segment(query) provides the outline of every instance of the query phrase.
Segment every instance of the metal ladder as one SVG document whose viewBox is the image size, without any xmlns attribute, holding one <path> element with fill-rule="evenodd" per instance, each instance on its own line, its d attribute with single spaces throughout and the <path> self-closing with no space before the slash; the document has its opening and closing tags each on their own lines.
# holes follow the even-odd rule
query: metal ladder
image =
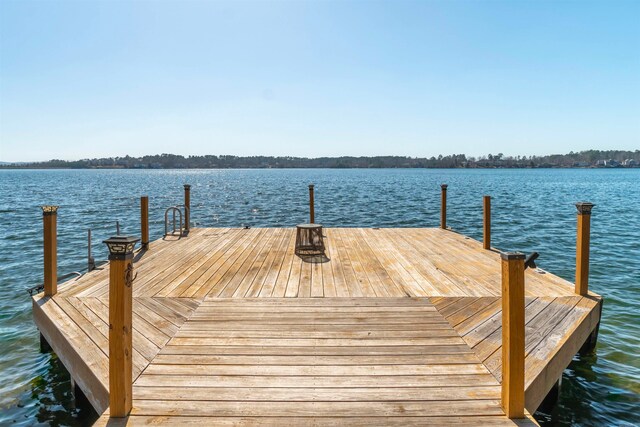
<svg viewBox="0 0 640 427">
<path fill-rule="evenodd" d="M 164 236 L 172 235 L 172 236 L 178 233 L 179 238 L 183 236 L 185 231 L 189 229 L 184 227 L 184 222 L 183 218 L 189 217 L 189 208 L 185 205 L 176 205 L 170 207 L 166 209 L 165 214 L 165 231 Z M 169 215 L 171 212 L 172 218 L 171 222 L 172 226 L 171 232 L 169 232 Z M 179 220 L 179 228 L 176 228 L 176 213 L 178 214 Z M 182 210 L 182 209 L 184 209 L 184 215 Z"/>
</svg>

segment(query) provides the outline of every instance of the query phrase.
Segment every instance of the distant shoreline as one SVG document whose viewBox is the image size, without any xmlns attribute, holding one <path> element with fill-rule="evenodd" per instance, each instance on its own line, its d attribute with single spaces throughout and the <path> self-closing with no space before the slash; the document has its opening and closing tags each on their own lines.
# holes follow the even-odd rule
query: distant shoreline
<svg viewBox="0 0 640 427">
<path fill-rule="evenodd" d="M 0 169 L 492 169 L 577 168 L 581 169 L 598 168 L 640 168 L 640 150 L 631 151 L 619 150 L 588 150 L 563 154 L 556 154 L 541 156 L 506 156 L 501 153 L 475 157 L 469 157 L 464 154 L 441 155 L 429 157 L 389 156 L 356 157 L 352 156 L 310 158 L 285 156 L 245 156 L 219 155 L 185 156 L 173 154 L 150 155 L 139 157 L 132 156 L 85 159 L 70 161 L 54 159 L 42 162 L 0 162 Z"/>
<path fill-rule="evenodd" d="M 420 169 L 461 170 L 480 170 L 503 169 L 563 169 L 586 170 L 613 170 L 640 169 L 640 165 L 636 166 L 602 167 L 591 166 L 587 167 L 569 166 L 545 166 L 523 167 L 453 167 L 326 167 L 322 166 L 318 167 L 172 167 L 150 168 L 107 167 L 45 167 L 23 166 L 10 166 L 0 165 L 0 170 L 280 170 L 319 169 L 351 170 L 372 169 L 380 170 L 399 169 L 416 170 Z"/>
</svg>

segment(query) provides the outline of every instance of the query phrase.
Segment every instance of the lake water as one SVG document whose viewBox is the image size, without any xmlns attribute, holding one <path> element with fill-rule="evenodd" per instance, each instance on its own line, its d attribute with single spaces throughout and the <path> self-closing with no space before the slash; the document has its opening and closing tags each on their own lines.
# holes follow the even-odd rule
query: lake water
<svg viewBox="0 0 640 427">
<path fill-rule="evenodd" d="M 482 195 L 492 195 L 492 244 L 502 250 L 538 251 L 540 266 L 570 281 L 574 279 L 576 200 L 596 203 L 592 217 L 591 288 L 606 298 L 596 354 L 576 357 L 564 374 L 559 403 L 552 412 L 535 414 L 543 425 L 640 425 L 640 169 L 610 170 L 429 170 L 32 170 L 0 171 L 0 376 L 0 425 L 87 425 L 96 417 L 91 410 L 74 407 L 68 375 L 54 355 L 39 353 L 39 334 L 32 321 L 30 298 L 25 289 L 42 282 L 42 217 L 39 205 L 59 204 L 58 226 L 59 275 L 86 266 L 86 229 L 91 228 L 94 236 L 93 253 L 98 261 L 107 257 L 102 240 L 115 233 L 115 222 L 119 220 L 123 234 L 139 234 L 139 196 L 149 195 L 151 239 L 162 237 L 164 208 L 182 202 L 182 183 L 192 183 L 192 220 L 198 226 L 241 226 L 268 227 L 291 226 L 308 220 L 308 183 L 316 184 L 316 221 L 331 227 L 433 227 L 439 225 L 440 183 L 448 183 L 448 224 L 459 232 L 481 240 L 482 231 Z"/>
</svg>

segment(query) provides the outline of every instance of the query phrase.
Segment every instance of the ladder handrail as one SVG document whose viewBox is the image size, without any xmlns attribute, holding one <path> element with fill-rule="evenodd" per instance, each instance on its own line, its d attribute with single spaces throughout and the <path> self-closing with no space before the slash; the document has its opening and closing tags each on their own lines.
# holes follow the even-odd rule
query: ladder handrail
<svg viewBox="0 0 640 427">
<path fill-rule="evenodd" d="M 188 207 L 181 205 L 174 205 L 176 206 L 171 206 L 165 210 L 165 236 L 169 235 L 169 213 L 172 212 L 172 218 L 173 228 L 171 234 L 175 234 L 176 230 L 176 211 L 179 216 L 179 221 L 180 225 L 178 229 L 177 229 L 182 237 L 182 232 L 184 228 L 183 225 L 183 213 L 181 207 L 185 208 L 185 213 L 189 212 L 188 211 Z"/>
</svg>

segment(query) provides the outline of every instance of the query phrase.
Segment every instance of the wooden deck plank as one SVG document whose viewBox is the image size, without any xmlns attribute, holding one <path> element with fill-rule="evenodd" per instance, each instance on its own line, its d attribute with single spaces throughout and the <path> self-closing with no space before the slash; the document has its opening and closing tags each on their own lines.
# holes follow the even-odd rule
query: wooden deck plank
<svg viewBox="0 0 640 427">
<path fill-rule="evenodd" d="M 356 248 L 355 249 L 350 230 L 340 229 L 339 232 L 340 240 L 344 248 L 344 254 L 348 259 L 356 279 L 353 283 L 359 285 L 361 296 L 372 297 L 388 297 L 387 293 L 380 290 L 381 284 L 375 273 L 369 271 L 363 263 Z M 374 283 L 370 282 L 373 277 Z"/>
<path fill-rule="evenodd" d="M 311 346 L 302 347 L 288 346 L 272 346 L 260 348 L 253 346 L 211 346 L 207 345 L 187 346 L 174 345 L 170 343 L 161 350 L 160 354 L 199 355 L 262 355 L 295 356 L 299 355 L 310 356 L 360 356 L 419 355 L 442 354 L 474 354 L 470 348 L 457 344 L 423 346 L 425 345 L 399 346 L 352 346 L 348 347 L 334 346 L 315 347 Z"/>
<path fill-rule="evenodd" d="M 294 298 L 299 296 L 300 280 L 301 280 L 303 264 L 304 262 L 297 256 L 293 258 L 284 296 L 284 297 L 289 298 Z"/>
<path fill-rule="evenodd" d="M 278 237 L 278 233 L 266 233 L 260 242 L 254 246 L 252 252 L 249 253 L 246 260 L 224 289 L 220 292 L 219 296 L 224 298 L 227 297 L 244 297 L 265 261 L 271 249 Z"/>
<path fill-rule="evenodd" d="M 178 274 L 176 275 L 167 275 L 167 279 L 162 282 L 158 281 L 158 285 L 155 292 L 153 292 L 153 296 L 158 297 L 169 297 L 173 295 L 181 293 L 190 286 L 192 282 L 188 279 L 195 275 L 194 280 L 225 252 L 238 236 L 239 230 L 233 230 L 223 229 L 220 236 L 213 242 L 200 247 L 197 256 L 192 259 L 187 268 L 176 269 Z"/>
<path fill-rule="evenodd" d="M 428 296 L 429 294 L 424 287 L 431 288 L 427 284 L 418 282 L 415 278 L 420 276 L 416 271 L 415 273 L 411 263 L 406 260 L 390 243 L 387 239 L 382 238 L 382 234 L 378 230 L 366 229 L 360 229 L 363 238 L 377 249 L 376 255 L 384 265 L 394 283 L 401 293 L 399 296 Z"/>
<path fill-rule="evenodd" d="M 287 248 L 287 244 L 291 235 L 290 230 L 282 229 L 280 234 L 276 240 L 274 245 L 267 256 L 264 263 L 244 297 L 248 298 L 257 297 L 261 295 L 264 287 L 265 289 L 265 294 L 271 295 L 274 286 L 278 275 L 281 263 Z"/>
<path fill-rule="evenodd" d="M 298 287 L 298 291 L 297 296 L 301 298 L 308 298 L 311 296 L 312 268 L 313 263 L 308 260 L 302 260 L 300 274 L 300 279 Z"/>
<path fill-rule="evenodd" d="M 256 229 L 258 230 L 254 239 L 251 244 L 242 248 L 237 257 L 230 259 L 224 266 L 224 270 L 219 276 L 219 280 L 212 280 L 212 284 L 207 292 L 210 296 L 231 297 L 250 268 L 255 258 L 259 256 L 261 252 L 261 248 L 267 245 L 269 233 L 264 229 Z"/>
<path fill-rule="evenodd" d="M 336 256 L 343 260 L 339 264 L 342 269 L 341 277 L 344 277 L 344 283 L 345 289 L 336 292 L 339 294 L 345 294 L 351 297 L 361 297 L 365 296 L 362 285 L 356 276 L 355 270 L 349 257 L 339 229 L 334 229 L 333 232 Z"/>
<path fill-rule="evenodd" d="M 324 264 L 320 262 L 311 262 L 311 289 L 310 296 L 314 298 L 321 298 L 325 296 L 324 283 L 323 270 L 322 265 Z"/>
<path fill-rule="evenodd" d="M 183 292 L 181 296 L 185 297 L 202 298 L 210 293 L 216 295 L 214 289 L 230 268 L 237 263 L 246 250 L 254 245 L 260 233 L 259 229 L 250 229 L 243 232 L 243 239 L 239 239 L 220 256 L 216 260 L 203 274 L 194 281 L 192 285 Z"/>
<path fill-rule="evenodd" d="M 253 375 L 245 376 L 236 375 L 232 376 L 226 375 L 219 376 L 155 375 L 141 375 L 134 384 L 138 386 L 194 387 L 285 387 L 348 388 L 372 388 L 376 389 L 392 387 L 440 387 L 452 384 L 452 375 L 414 375 L 372 376 L 368 375 L 358 376 L 286 376 L 274 378 L 269 376 L 257 376 Z M 455 386 L 493 386 L 497 384 L 496 379 L 490 374 L 482 375 L 455 375 Z"/>
<path fill-rule="evenodd" d="M 211 251 L 202 264 L 188 274 L 176 280 L 174 284 L 166 288 L 166 291 L 155 295 L 165 297 L 178 296 L 182 297 L 191 296 L 215 273 L 220 265 L 218 262 L 230 253 L 237 247 L 247 240 L 252 235 L 243 229 L 241 230 L 236 230 L 232 233 L 227 233 L 223 238 L 222 245 L 215 251 Z"/>
<path fill-rule="evenodd" d="M 285 297 L 287 287 L 293 264 L 297 258 L 294 252 L 295 242 L 296 236 L 294 231 L 289 234 L 291 234 L 277 276 L 271 292 L 266 292 L 261 292 L 260 296 L 265 298 L 274 297 Z M 267 291 L 272 287 L 267 282 L 265 286 Z"/>
<path fill-rule="evenodd" d="M 97 336 L 93 336 L 92 340 L 99 349 L 108 357 L 108 331 L 110 326 L 100 318 L 84 303 L 84 298 L 66 298 L 80 314 L 92 324 L 102 337 Z M 133 350 L 133 378 L 136 378 L 144 369 L 150 361 L 143 356 L 138 349 L 134 347 Z M 82 328 L 88 333 L 91 328 Z M 58 299 L 62 300 L 63 298 Z"/>
<path fill-rule="evenodd" d="M 365 366 L 351 365 L 324 365 L 320 366 L 298 365 L 285 365 L 281 366 L 273 365 L 258 366 L 252 365 L 209 365 L 161 364 L 154 362 L 145 370 L 145 374 L 154 375 L 221 376 L 219 375 L 262 376 L 280 377 L 297 376 L 379 376 L 442 375 L 465 375 L 486 374 L 486 369 L 475 360 L 474 363 L 467 364 L 425 365 L 421 364 L 413 365 L 369 365 Z"/>
<path fill-rule="evenodd" d="M 400 354 L 390 355 L 292 355 L 245 355 L 205 354 L 186 354 L 178 358 L 163 352 L 154 358 L 154 363 L 161 364 L 185 364 L 218 365 L 300 365 L 321 366 L 344 365 L 356 365 L 360 366 L 373 365 L 413 365 L 420 364 L 429 365 L 443 362 L 442 353 L 447 355 L 446 364 L 463 364 L 477 362 L 477 358 L 471 353 L 453 353 L 444 349 L 435 354 L 405 355 Z"/>
<path fill-rule="evenodd" d="M 320 401 L 324 402 L 341 401 L 424 401 L 451 400 L 495 400 L 500 398 L 500 388 L 497 384 L 493 386 L 438 387 L 404 387 L 382 389 L 362 388 L 342 388 L 338 389 L 293 387 L 289 388 L 244 388 L 240 389 L 219 387 L 147 387 L 137 386 L 133 388 L 136 399 L 151 400 L 163 400 L 169 397 L 174 400 L 223 401 L 264 401 L 281 402 Z"/>
<path fill-rule="evenodd" d="M 175 257 L 170 264 L 167 262 L 166 269 L 160 274 L 155 276 L 151 281 L 145 276 L 139 276 L 147 280 L 141 280 L 136 284 L 134 296 L 146 295 L 159 296 L 167 296 L 171 295 L 171 289 L 178 285 L 183 277 L 187 277 L 195 271 L 204 263 L 207 261 L 208 257 L 217 252 L 221 246 L 225 241 L 224 237 L 230 234 L 229 238 L 233 238 L 235 231 L 227 229 L 222 229 L 215 238 L 205 238 L 199 239 L 192 245 L 182 252 L 183 257 Z M 170 288 L 164 293 L 165 288 Z"/>
<path fill-rule="evenodd" d="M 374 403 L 368 402 L 297 402 L 293 405 L 289 402 L 269 402 L 217 401 L 215 405 L 203 405 L 200 401 L 152 400 L 145 400 L 135 399 L 131 415 L 198 416 L 259 416 L 266 417 L 289 416 L 310 416 L 355 417 L 370 416 L 373 412 L 380 416 L 447 416 L 504 415 L 499 400 L 429 401 L 412 401 L 394 402 L 378 401 Z"/>
</svg>

